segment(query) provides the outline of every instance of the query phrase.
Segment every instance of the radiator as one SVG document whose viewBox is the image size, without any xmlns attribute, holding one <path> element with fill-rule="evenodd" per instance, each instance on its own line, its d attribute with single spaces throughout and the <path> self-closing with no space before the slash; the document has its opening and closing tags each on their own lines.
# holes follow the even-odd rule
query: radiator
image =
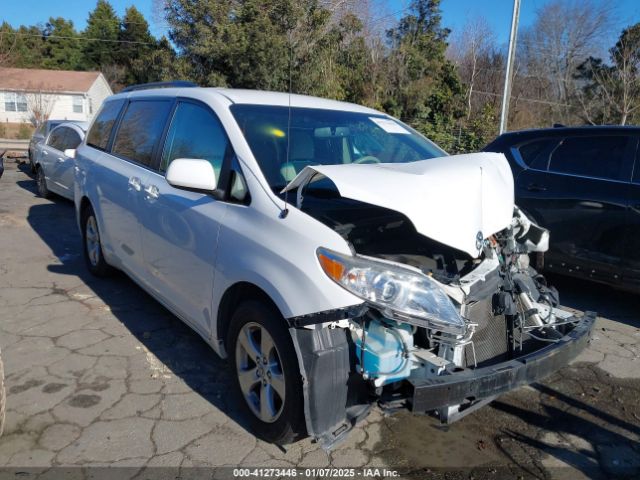
<svg viewBox="0 0 640 480">
<path fill-rule="evenodd" d="M 492 312 L 491 297 L 488 297 L 471 305 L 467 308 L 466 315 L 469 320 L 478 324 L 474 336 L 472 337 L 473 345 L 467 344 L 464 349 L 463 361 L 467 367 L 474 367 L 474 362 L 473 349 L 475 348 L 476 363 L 480 366 L 499 362 L 507 359 L 508 342 L 506 318 L 502 315 L 494 316 Z"/>
</svg>

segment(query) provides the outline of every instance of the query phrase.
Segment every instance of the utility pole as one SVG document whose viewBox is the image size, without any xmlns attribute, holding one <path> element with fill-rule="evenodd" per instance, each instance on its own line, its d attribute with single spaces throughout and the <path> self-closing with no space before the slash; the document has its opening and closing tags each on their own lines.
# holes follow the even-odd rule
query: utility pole
<svg viewBox="0 0 640 480">
<path fill-rule="evenodd" d="M 510 99 L 511 94 L 512 74 L 513 67 L 516 48 L 517 33 L 519 21 L 520 7 L 520 0 L 514 0 L 512 19 L 509 44 L 505 80 L 502 105 L 499 134 L 505 133 L 507 125 Z"/>
</svg>

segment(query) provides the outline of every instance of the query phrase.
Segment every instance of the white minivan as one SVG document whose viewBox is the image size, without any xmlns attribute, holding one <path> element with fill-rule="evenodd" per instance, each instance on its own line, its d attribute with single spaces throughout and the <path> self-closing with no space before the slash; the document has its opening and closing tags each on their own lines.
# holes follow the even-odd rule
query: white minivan
<svg viewBox="0 0 640 480">
<path fill-rule="evenodd" d="M 389 411 L 401 408 L 434 415 L 444 422 L 453 422 L 507 391 L 539 379 L 568 364 L 587 344 L 596 314 L 577 315 L 558 308 L 558 294 L 529 264 L 529 253 L 546 251 L 550 233 L 530 222 L 514 203 L 513 178 L 503 154 L 485 153 L 451 156 L 408 126 L 383 113 L 358 105 L 286 93 L 196 87 L 185 83 L 139 85 L 106 99 L 76 154 L 75 201 L 88 269 L 100 277 L 115 268 L 123 271 L 194 330 L 222 357 L 228 357 L 233 374 L 233 391 L 257 435 L 282 444 L 310 434 L 328 449 L 343 437 L 376 405 Z"/>
</svg>

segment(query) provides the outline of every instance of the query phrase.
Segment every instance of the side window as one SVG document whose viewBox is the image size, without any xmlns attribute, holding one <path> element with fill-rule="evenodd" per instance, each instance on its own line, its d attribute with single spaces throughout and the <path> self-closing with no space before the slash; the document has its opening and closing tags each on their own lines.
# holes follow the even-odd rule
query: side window
<svg viewBox="0 0 640 480">
<path fill-rule="evenodd" d="M 64 150 L 66 130 L 69 130 L 65 127 L 60 127 L 53 130 L 50 135 L 47 141 L 47 145 L 59 151 L 63 151 Z"/>
<path fill-rule="evenodd" d="M 214 168 L 217 178 L 219 178 L 223 160 L 228 144 L 228 140 L 223 127 L 217 117 L 206 107 L 187 102 L 178 104 L 167 135 L 164 147 L 160 170 L 165 171 L 170 163 L 177 158 L 185 158 L 204 159 L 210 162 Z"/>
<path fill-rule="evenodd" d="M 112 149 L 113 153 L 147 166 L 152 164 L 154 148 L 161 136 L 167 118 L 172 105 L 172 101 L 164 100 L 140 100 L 129 103 L 117 132 Z"/>
<path fill-rule="evenodd" d="M 624 136 L 581 136 L 566 138 L 551 154 L 549 170 L 562 173 L 617 180 L 621 179 L 621 174 L 628 138 Z"/>
<path fill-rule="evenodd" d="M 77 149 L 77 148 L 81 142 L 81 138 L 79 134 L 74 130 L 68 127 L 65 138 L 65 143 L 64 150 L 69 149 Z"/>
<path fill-rule="evenodd" d="M 124 100 L 113 100 L 115 101 L 106 102 L 100 111 L 87 136 L 87 144 L 101 150 L 106 150 L 113 126 L 124 102 Z"/>
<path fill-rule="evenodd" d="M 519 146 L 517 149 L 522 159 L 527 166 L 533 169 L 542 170 L 547 170 L 550 156 L 561 141 L 561 138 L 548 138 L 533 141 Z"/>
</svg>

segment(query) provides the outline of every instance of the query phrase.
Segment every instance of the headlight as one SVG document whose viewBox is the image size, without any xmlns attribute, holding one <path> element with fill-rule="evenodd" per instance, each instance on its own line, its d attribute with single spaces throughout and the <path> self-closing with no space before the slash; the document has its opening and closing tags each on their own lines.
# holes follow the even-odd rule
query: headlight
<svg viewBox="0 0 640 480">
<path fill-rule="evenodd" d="M 435 281 L 423 274 L 388 263 L 367 258 L 345 255 L 319 247 L 317 254 L 320 265 L 326 274 L 333 280 L 348 291 L 377 307 L 386 316 L 417 325 L 459 335 L 465 334 L 465 323 L 459 312 L 446 294 Z"/>
</svg>

